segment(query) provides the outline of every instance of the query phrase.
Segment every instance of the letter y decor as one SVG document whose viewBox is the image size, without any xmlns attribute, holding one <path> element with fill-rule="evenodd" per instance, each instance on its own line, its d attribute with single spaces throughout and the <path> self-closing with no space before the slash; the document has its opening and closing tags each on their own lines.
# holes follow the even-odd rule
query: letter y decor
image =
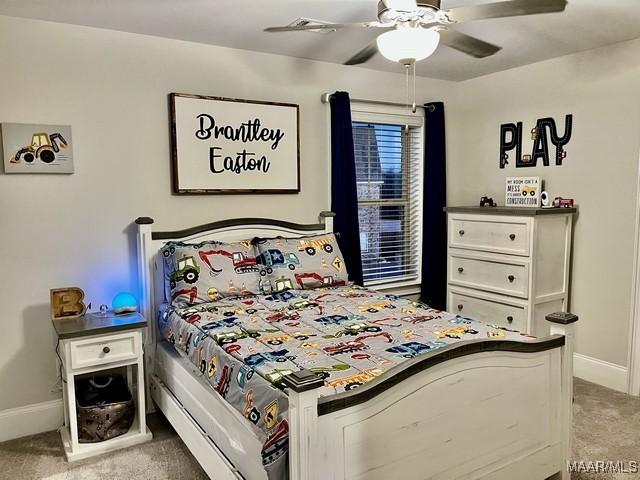
<svg viewBox="0 0 640 480">
<path fill-rule="evenodd" d="M 173 191 L 178 194 L 261 193 L 298 193 L 300 189 L 299 168 L 299 106 L 294 104 L 277 103 L 173 93 L 169 95 L 172 145 Z"/>
</svg>

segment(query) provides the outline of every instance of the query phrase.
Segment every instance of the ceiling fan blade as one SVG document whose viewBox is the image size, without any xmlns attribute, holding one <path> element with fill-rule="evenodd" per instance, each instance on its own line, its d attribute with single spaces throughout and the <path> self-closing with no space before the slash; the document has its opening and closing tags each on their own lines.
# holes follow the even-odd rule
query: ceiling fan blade
<svg viewBox="0 0 640 480">
<path fill-rule="evenodd" d="M 445 12 L 448 18 L 455 22 L 462 22 L 474 20 L 526 15 L 561 12 L 565 10 L 567 4 L 567 0 L 510 0 L 512 1 L 497 2 L 485 4 L 454 8 Z"/>
<path fill-rule="evenodd" d="M 357 53 L 344 63 L 344 65 L 354 65 L 361 64 L 366 62 L 370 59 L 378 52 L 377 44 L 375 40 L 369 44 Z"/>
<path fill-rule="evenodd" d="M 495 54 L 502 48 L 471 36 L 452 30 L 442 30 L 440 33 L 440 42 L 459 51 L 477 58 L 484 58 Z"/>
<path fill-rule="evenodd" d="M 343 28 L 376 27 L 387 26 L 377 22 L 363 22 L 359 23 L 339 24 L 314 24 L 312 23 L 301 25 L 274 27 L 265 28 L 264 32 L 283 32 L 294 31 L 317 30 L 334 30 Z"/>
</svg>

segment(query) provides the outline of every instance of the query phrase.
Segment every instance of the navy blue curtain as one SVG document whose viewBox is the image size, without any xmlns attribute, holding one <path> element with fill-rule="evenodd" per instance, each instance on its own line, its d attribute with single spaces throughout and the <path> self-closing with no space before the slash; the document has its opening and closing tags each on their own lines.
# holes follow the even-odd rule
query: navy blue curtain
<svg viewBox="0 0 640 480">
<path fill-rule="evenodd" d="M 421 301 L 434 308 L 442 310 L 446 309 L 447 233 L 447 224 L 444 209 L 446 202 L 446 154 L 444 104 L 440 102 L 425 104 L 425 156 L 423 210 L 423 236 Z"/>
<path fill-rule="evenodd" d="M 331 118 L 331 209 L 337 215 L 334 219 L 334 230 L 348 270 L 350 279 L 359 285 L 363 285 L 363 278 L 358 215 L 357 189 L 354 148 L 351 119 L 350 99 L 347 92 L 336 92 L 330 96 Z"/>
</svg>

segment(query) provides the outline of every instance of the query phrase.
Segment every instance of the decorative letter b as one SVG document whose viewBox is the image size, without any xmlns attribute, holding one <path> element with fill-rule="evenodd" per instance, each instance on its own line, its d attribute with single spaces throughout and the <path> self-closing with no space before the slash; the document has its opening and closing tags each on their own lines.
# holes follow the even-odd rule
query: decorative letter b
<svg viewBox="0 0 640 480">
<path fill-rule="evenodd" d="M 84 314 L 87 308 L 83 302 L 84 296 L 83 290 L 77 287 L 68 287 L 70 288 L 53 289 L 50 291 L 51 307 L 51 315 L 52 319 L 68 318 L 72 318 L 80 316 Z"/>
</svg>

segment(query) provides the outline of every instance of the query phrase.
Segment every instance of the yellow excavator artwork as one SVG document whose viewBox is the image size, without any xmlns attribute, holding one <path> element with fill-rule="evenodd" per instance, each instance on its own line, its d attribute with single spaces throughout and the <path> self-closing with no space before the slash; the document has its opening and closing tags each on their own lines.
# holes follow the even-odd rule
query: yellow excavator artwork
<svg viewBox="0 0 640 480">
<path fill-rule="evenodd" d="M 47 133 L 41 132 L 32 134 L 31 144 L 19 150 L 11 161 L 11 163 L 18 163 L 22 160 L 27 163 L 32 163 L 35 159 L 39 159 L 45 163 L 49 164 L 53 162 L 61 148 L 65 148 L 68 146 L 67 142 L 60 133 L 54 133 L 50 135 Z"/>
</svg>

